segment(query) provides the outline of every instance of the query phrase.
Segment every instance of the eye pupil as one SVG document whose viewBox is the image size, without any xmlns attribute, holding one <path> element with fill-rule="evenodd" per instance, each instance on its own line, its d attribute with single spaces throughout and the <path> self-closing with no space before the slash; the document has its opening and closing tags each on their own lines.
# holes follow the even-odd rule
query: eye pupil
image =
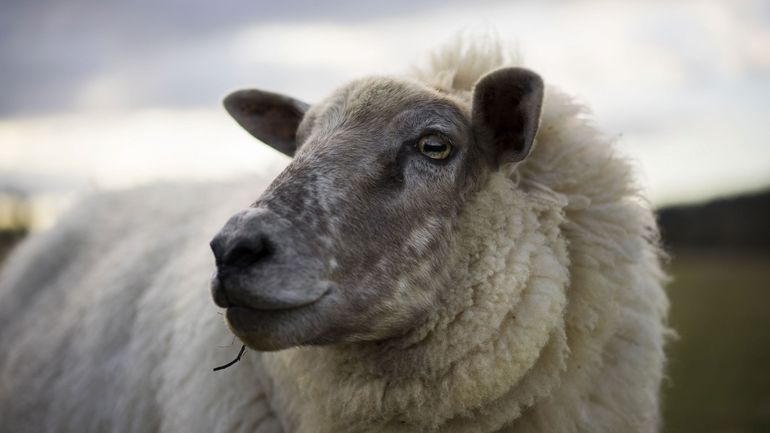
<svg viewBox="0 0 770 433">
<path fill-rule="evenodd" d="M 418 143 L 418 150 L 424 155 L 432 159 L 438 160 L 447 158 L 451 151 L 451 146 L 440 137 L 435 135 L 428 135 L 421 138 Z"/>
</svg>

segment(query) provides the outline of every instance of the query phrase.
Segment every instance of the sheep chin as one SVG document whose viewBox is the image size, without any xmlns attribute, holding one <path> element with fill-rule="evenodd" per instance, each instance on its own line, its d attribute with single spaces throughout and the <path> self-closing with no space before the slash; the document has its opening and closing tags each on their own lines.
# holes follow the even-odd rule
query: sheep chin
<svg viewBox="0 0 770 433">
<path fill-rule="evenodd" d="M 249 348 L 260 351 L 276 351 L 303 345 L 313 344 L 326 329 L 323 324 L 329 321 L 324 319 L 326 310 L 322 305 L 326 295 L 310 303 L 290 308 L 263 310 L 237 306 L 226 308 L 225 321 L 231 332 Z"/>
</svg>

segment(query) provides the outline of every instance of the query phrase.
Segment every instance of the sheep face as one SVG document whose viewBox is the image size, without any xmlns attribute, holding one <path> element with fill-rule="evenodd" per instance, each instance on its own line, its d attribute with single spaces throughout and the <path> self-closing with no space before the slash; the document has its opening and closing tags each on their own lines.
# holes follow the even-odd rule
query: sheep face
<svg viewBox="0 0 770 433">
<path fill-rule="evenodd" d="M 386 339 L 406 334 L 441 303 L 442 290 L 452 283 L 452 268 L 457 259 L 458 226 L 465 203 L 482 187 L 490 172 L 527 157 L 538 125 L 543 89 L 542 80 L 533 72 L 511 67 L 488 74 L 475 85 L 472 104 L 414 82 L 387 78 L 361 79 L 341 88 L 313 107 L 285 96 L 254 90 L 235 92 L 224 101 L 227 109 L 248 132 L 294 159 L 252 206 L 232 217 L 212 242 L 218 270 L 212 281 L 212 293 L 216 304 L 227 309 L 227 324 L 246 345 L 259 350 L 276 350 L 297 345 L 345 343 Z"/>
</svg>

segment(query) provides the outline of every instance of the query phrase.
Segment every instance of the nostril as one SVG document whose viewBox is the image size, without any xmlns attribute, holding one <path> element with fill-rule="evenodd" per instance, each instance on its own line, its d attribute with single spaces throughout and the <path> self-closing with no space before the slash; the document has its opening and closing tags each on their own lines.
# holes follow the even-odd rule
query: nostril
<svg viewBox="0 0 770 433">
<path fill-rule="evenodd" d="M 258 237 L 254 239 L 237 241 L 233 246 L 226 254 L 223 261 L 226 265 L 234 267 L 247 267 L 263 260 L 271 254 L 271 246 L 265 237 Z"/>
<path fill-rule="evenodd" d="M 222 262 L 222 260 L 224 253 L 223 240 L 217 235 L 210 243 L 210 247 L 214 255 L 215 259 L 215 263 L 219 266 Z"/>
<path fill-rule="evenodd" d="M 210 289 L 212 297 L 216 305 L 223 308 L 227 308 L 231 305 L 228 299 L 221 280 L 218 274 L 216 272 L 212 277 L 211 282 Z"/>
</svg>

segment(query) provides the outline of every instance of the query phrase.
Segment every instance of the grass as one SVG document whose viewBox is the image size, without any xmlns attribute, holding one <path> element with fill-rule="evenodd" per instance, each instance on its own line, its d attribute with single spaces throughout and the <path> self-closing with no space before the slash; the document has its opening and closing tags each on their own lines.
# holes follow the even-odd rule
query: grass
<svg viewBox="0 0 770 433">
<path fill-rule="evenodd" d="M 669 271 L 675 279 L 668 290 L 672 305 L 670 324 L 679 334 L 679 339 L 669 345 L 668 381 L 664 386 L 664 431 L 668 433 L 684 433 L 688 432 L 711 433 L 770 432 L 770 253 L 689 252 L 676 253 Z"/>
</svg>

